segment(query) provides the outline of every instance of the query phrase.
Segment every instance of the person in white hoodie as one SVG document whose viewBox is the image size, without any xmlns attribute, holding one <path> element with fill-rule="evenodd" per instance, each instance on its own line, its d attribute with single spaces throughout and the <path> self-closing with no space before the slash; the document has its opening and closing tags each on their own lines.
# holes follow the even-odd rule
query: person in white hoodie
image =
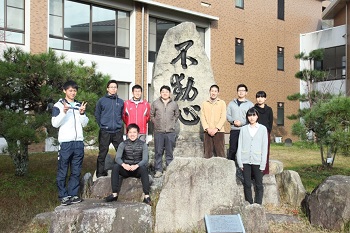
<svg viewBox="0 0 350 233">
<path fill-rule="evenodd" d="M 63 86 L 63 91 L 65 94 L 65 98 L 59 100 L 54 106 L 52 110 L 52 117 L 51 122 L 53 127 L 59 128 L 58 136 L 58 140 L 60 144 L 60 147 L 58 155 L 58 165 L 57 178 L 58 196 L 61 201 L 61 205 L 67 205 L 81 202 L 81 198 L 78 195 L 80 183 L 80 176 L 84 155 L 83 130 L 82 128 L 86 126 L 89 120 L 85 113 L 86 107 L 86 102 L 81 103 L 74 100 L 78 90 L 78 85 L 73 81 L 67 81 Z M 66 181 L 68 170 L 70 168 L 70 174 L 67 186 Z"/>
<path fill-rule="evenodd" d="M 254 203 L 262 204 L 263 194 L 263 183 L 262 185 L 263 174 L 266 164 L 268 148 L 268 133 L 267 128 L 263 125 L 258 123 L 258 119 L 259 115 L 257 110 L 254 108 L 250 108 L 246 114 L 246 118 L 249 123 L 241 128 L 239 136 L 237 154 L 236 153 L 238 166 L 243 172 L 244 182 L 243 180 L 244 192 L 245 200 L 252 204 L 253 204 L 252 192 L 251 188 L 252 180 L 252 174 L 254 177 L 256 186 L 255 197 Z"/>
</svg>

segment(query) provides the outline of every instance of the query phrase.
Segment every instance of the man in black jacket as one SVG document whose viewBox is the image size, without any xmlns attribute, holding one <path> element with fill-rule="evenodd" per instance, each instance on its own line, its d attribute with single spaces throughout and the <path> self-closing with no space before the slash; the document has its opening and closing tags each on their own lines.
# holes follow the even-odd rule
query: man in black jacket
<svg viewBox="0 0 350 233">
<path fill-rule="evenodd" d="M 149 182 L 148 167 L 147 169 L 148 161 L 148 148 L 145 142 L 139 139 L 138 136 L 140 129 L 137 124 L 132 123 L 128 125 L 127 130 L 128 139 L 121 143 L 118 148 L 116 158 L 115 157 L 116 164 L 113 166 L 111 178 L 112 194 L 105 198 L 106 202 L 117 201 L 121 186 L 119 175 L 123 178 L 132 177 L 141 178 L 143 189 L 145 196 L 143 202 L 147 204 L 151 205 L 151 200 L 149 196 L 149 191 L 150 187 Z"/>
<path fill-rule="evenodd" d="M 96 105 L 95 113 L 95 117 L 98 124 L 100 128 L 98 140 L 99 140 L 99 154 L 97 160 L 97 165 L 96 174 L 97 178 L 101 176 L 106 176 L 107 174 L 104 168 L 105 164 L 105 159 L 108 152 L 110 143 L 112 143 L 116 151 L 121 142 L 123 141 L 123 127 L 122 114 L 124 105 L 124 101 L 118 97 L 117 93 L 118 85 L 117 80 L 110 80 L 107 84 L 107 93 L 104 97 L 100 98 Z"/>
</svg>

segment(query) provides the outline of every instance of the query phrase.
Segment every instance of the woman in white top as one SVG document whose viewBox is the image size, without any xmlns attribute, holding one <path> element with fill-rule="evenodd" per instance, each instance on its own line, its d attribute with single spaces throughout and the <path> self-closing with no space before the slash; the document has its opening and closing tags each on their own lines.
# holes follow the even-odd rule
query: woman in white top
<svg viewBox="0 0 350 233">
<path fill-rule="evenodd" d="M 263 191 L 263 186 L 262 181 L 264 168 L 265 170 L 267 156 L 268 146 L 268 135 L 267 128 L 257 122 L 259 116 L 257 110 L 254 108 L 252 108 L 247 111 L 246 116 L 248 124 L 242 127 L 240 132 L 238 144 L 237 155 L 237 161 L 239 168 L 243 171 L 244 183 L 243 181 L 245 200 L 252 204 L 253 204 L 252 191 L 251 192 L 252 175 L 254 176 L 256 187 L 255 198 L 254 202 L 262 205 Z"/>
</svg>

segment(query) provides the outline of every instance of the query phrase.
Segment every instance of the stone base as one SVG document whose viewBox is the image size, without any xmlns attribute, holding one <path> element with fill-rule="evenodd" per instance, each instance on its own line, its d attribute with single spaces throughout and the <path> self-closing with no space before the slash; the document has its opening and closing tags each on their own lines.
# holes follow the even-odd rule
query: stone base
<svg viewBox="0 0 350 233">
<path fill-rule="evenodd" d="M 204 151 L 203 142 L 199 140 L 195 141 L 189 141 L 181 140 L 177 140 L 175 149 L 174 150 L 174 157 L 199 157 L 203 158 L 204 156 Z"/>
</svg>

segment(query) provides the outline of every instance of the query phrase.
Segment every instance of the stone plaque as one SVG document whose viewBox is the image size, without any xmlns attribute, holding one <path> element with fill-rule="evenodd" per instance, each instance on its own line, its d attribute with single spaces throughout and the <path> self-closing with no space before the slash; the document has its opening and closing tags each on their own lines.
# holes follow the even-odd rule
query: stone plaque
<svg viewBox="0 0 350 233">
<path fill-rule="evenodd" d="M 208 233 L 245 233 L 244 227 L 241 218 L 239 214 L 235 215 L 205 215 L 205 221 L 207 232 Z"/>
</svg>

